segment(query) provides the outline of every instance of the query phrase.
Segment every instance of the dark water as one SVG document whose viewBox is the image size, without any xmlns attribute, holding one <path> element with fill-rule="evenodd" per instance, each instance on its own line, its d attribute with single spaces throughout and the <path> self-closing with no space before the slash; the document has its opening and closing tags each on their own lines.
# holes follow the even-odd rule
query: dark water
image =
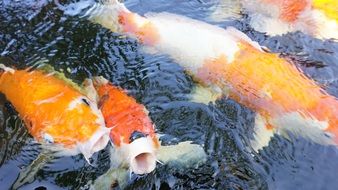
<svg viewBox="0 0 338 190">
<path fill-rule="evenodd" d="M 52 2 L 45 0 L 1 0 L 0 5 L 0 62 L 18 68 L 24 68 L 35 65 L 39 60 L 48 59 L 50 64 L 70 78 L 79 83 L 85 78 L 97 75 L 103 75 L 115 84 L 124 88 L 148 109 L 159 133 L 165 134 L 162 139 L 163 143 L 170 144 L 188 140 L 203 145 L 208 155 L 208 162 L 196 169 L 182 170 L 159 165 L 156 171 L 144 176 L 133 176 L 127 189 L 337 189 L 338 153 L 335 147 L 323 146 L 308 141 L 299 137 L 291 136 L 291 141 L 276 135 L 265 149 L 254 155 L 248 152 L 245 148 L 252 133 L 254 114 L 249 110 L 230 100 L 222 99 L 213 104 L 206 105 L 189 102 L 187 96 L 194 85 L 192 79 L 172 60 L 166 56 L 146 54 L 136 41 L 113 33 L 83 18 L 66 16 Z M 338 96 L 338 43 L 331 41 L 321 41 L 299 33 L 295 33 L 277 37 L 268 37 L 251 29 L 248 25 L 248 18 L 244 15 L 242 19 L 213 23 L 223 27 L 233 26 L 246 33 L 251 38 L 296 64 L 317 81 L 331 94 Z M 21 169 L 29 165 L 41 151 L 39 146 L 28 133 L 14 109 L 8 102 L 1 102 L 0 153 L 0 189 L 10 189 Z M 109 168 L 109 155 L 106 149 L 93 156 L 93 166 L 88 165 L 81 155 L 70 157 L 59 157 L 46 164 L 37 174 L 35 179 L 21 187 L 21 189 L 86 189 L 87 181 L 95 179 Z M 194 0 L 187 1 L 169 0 L 126 0 L 126 5 L 132 10 L 141 14 L 151 11 L 158 12 L 167 11 L 210 22 L 207 18 L 218 1 Z"/>
</svg>

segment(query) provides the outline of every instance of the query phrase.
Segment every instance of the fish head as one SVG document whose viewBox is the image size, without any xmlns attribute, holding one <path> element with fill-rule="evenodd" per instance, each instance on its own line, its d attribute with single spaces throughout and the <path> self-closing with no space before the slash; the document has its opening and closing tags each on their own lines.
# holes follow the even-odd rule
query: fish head
<svg viewBox="0 0 338 190">
<path fill-rule="evenodd" d="M 130 113 L 126 113 L 127 118 L 123 119 L 119 119 L 120 123 L 116 122 L 110 133 L 110 137 L 115 146 L 123 152 L 122 156 L 127 163 L 129 167 L 131 172 L 138 174 L 144 174 L 152 172 L 156 168 L 157 155 L 157 151 L 160 145 L 153 126 L 149 117 L 144 111 L 140 112 L 136 107 Z M 129 116 L 132 115 L 132 117 Z"/>
<path fill-rule="evenodd" d="M 120 117 L 117 121 L 112 120 L 113 127 L 110 133 L 110 137 L 117 149 L 121 149 L 123 159 L 129 167 L 130 171 L 137 174 L 144 174 L 152 172 L 156 168 L 157 155 L 157 151 L 160 145 L 158 139 L 154 130 L 154 127 L 143 106 L 137 107 L 124 112 L 125 114 Z"/>
<path fill-rule="evenodd" d="M 34 135 L 42 145 L 44 148 L 54 151 L 57 155 L 64 156 L 70 156 L 80 154 L 82 154 L 88 162 L 90 157 L 96 152 L 105 148 L 109 141 L 110 129 L 106 128 L 102 114 L 97 107 L 95 102 L 90 101 L 87 97 L 81 95 L 70 100 L 72 101 L 58 101 L 57 104 L 65 104 L 68 106 L 63 106 L 62 114 L 60 114 L 52 120 L 43 125 L 47 125 L 44 129 L 40 131 L 38 136 Z M 56 109 L 54 105 L 53 109 Z M 53 112 L 53 110 L 48 111 Z"/>
<path fill-rule="evenodd" d="M 93 84 L 98 93 L 99 103 L 98 103 L 104 117 L 107 128 L 111 128 L 110 137 L 116 149 L 118 149 L 117 158 L 111 162 L 120 162 L 116 160 L 120 160 L 127 164 L 131 171 L 137 174 L 143 174 L 148 173 L 154 170 L 156 166 L 156 152 L 160 144 L 156 136 L 154 126 L 149 118 L 147 109 L 141 104 L 137 103 L 135 99 L 127 94 L 124 90 L 114 86 L 102 77 L 93 77 Z"/>
<path fill-rule="evenodd" d="M 80 96 L 72 101 L 67 108 L 66 113 L 70 119 L 69 123 L 72 129 L 68 134 L 62 134 L 68 138 L 74 138 L 73 141 L 75 141 L 76 147 L 75 145 L 76 150 L 84 155 L 85 159 L 89 162 L 89 158 L 96 152 L 101 150 L 105 148 L 109 141 L 109 137 L 110 129 L 106 128 L 105 125 L 104 119 L 101 112 L 97 107 L 96 102 L 92 101 L 85 96 Z"/>
</svg>

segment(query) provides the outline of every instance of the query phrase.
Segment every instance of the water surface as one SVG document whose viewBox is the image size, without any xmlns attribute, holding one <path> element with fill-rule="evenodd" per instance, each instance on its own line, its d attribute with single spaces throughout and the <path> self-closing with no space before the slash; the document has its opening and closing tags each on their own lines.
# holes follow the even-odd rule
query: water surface
<svg viewBox="0 0 338 190">
<path fill-rule="evenodd" d="M 161 138 L 164 144 L 173 144 L 183 141 L 190 140 L 203 146 L 208 156 L 208 161 L 200 167 L 182 171 L 178 168 L 168 168 L 159 164 L 157 170 L 145 176 L 132 176 L 130 184 L 126 189 L 336 189 L 338 185 L 336 178 L 338 167 L 338 152 L 335 147 L 318 145 L 302 138 L 293 136 L 288 140 L 280 136 L 275 136 L 268 147 L 256 154 L 250 153 L 246 148 L 254 123 L 254 113 L 231 100 L 224 98 L 213 104 L 206 105 L 190 102 L 188 96 L 194 85 L 193 81 L 175 62 L 165 55 L 151 55 L 146 53 L 137 41 L 109 31 L 83 18 L 65 15 L 49 0 L 2 0 L 0 4 L 0 62 L 16 68 L 25 68 L 36 65 L 39 60 L 47 59 L 51 65 L 79 84 L 87 77 L 102 75 L 117 85 L 125 89 L 141 103 L 147 107 L 159 133 L 165 135 Z M 140 14 L 148 12 L 169 12 L 184 15 L 224 27 L 233 26 L 244 32 L 251 38 L 299 66 L 306 74 L 320 83 L 331 95 L 338 96 L 338 42 L 314 39 L 301 33 L 294 33 L 276 37 L 268 37 L 249 28 L 247 15 L 235 20 L 213 21 L 208 18 L 219 1 L 193 0 L 186 1 L 168 0 L 125 0 L 127 7 Z M 41 151 L 39 146 L 28 133 L 11 104 L 5 101 L 1 103 L 0 154 L 0 185 L 2 190 L 10 188 L 18 176 L 21 169 L 29 165 Z M 87 182 L 95 179 L 109 168 L 109 155 L 106 149 L 92 156 L 93 166 L 89 165 L 81 155 L 70 157 L 59 157 L 48 163 L 38 172 L 35 179 L 21 187 L 21 189 L 73 189 L 88 188 Z M 76 1 L 60 1 L 66 4 Z"/>
</svg>

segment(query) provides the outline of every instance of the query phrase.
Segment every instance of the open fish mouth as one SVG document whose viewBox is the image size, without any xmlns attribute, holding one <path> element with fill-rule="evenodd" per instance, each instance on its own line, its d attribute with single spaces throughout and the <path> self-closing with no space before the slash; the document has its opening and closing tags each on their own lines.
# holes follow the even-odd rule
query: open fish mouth
<svg viewBox="0 0 338 190">
<path fill-rule="evenodd" d="M 79 144 L 78 145 L 79 150 L 84 156 L 88 163 L 90 163 L 89 160 L 89 159 L 94 153 L 99 151 L 105 148 L 109 141 L 109 135 L 110 131 L 108 128 L 102 127 L 101 126 L 89 140 L 83 143 Z"/>
<path fill-rule="evenodd" d="M 144 174 L 152 172 L 155 169 L 157 160 L 156 157 L 154 145 L 152 139 L 149 137 L 140 137 L 142 138 L 135 139 L 129 146 L 129 158 L 130 170 L 136 174 Z"/>
</svg>

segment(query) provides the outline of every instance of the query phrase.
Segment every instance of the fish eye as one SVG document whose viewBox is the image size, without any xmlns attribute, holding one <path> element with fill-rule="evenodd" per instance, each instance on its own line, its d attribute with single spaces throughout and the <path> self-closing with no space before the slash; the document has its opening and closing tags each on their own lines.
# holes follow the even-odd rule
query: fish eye
<svg viewBox="0 0 338 190">
<path fill-rule="evenodd" d="M 84 103 L 88 106 L 90 106 L 90 104 L 88 100 L 84 98 L 81 99 L 83 103 Z"/>
<path fill-rule="evenodd" d="M 139 131 L 135 131 L 130 135 L 129 139 L 129 143 L 131 143 L 135 140 L 139 138 L 146 137 L 148 134 L 143 133 Z"/>
</svg>

